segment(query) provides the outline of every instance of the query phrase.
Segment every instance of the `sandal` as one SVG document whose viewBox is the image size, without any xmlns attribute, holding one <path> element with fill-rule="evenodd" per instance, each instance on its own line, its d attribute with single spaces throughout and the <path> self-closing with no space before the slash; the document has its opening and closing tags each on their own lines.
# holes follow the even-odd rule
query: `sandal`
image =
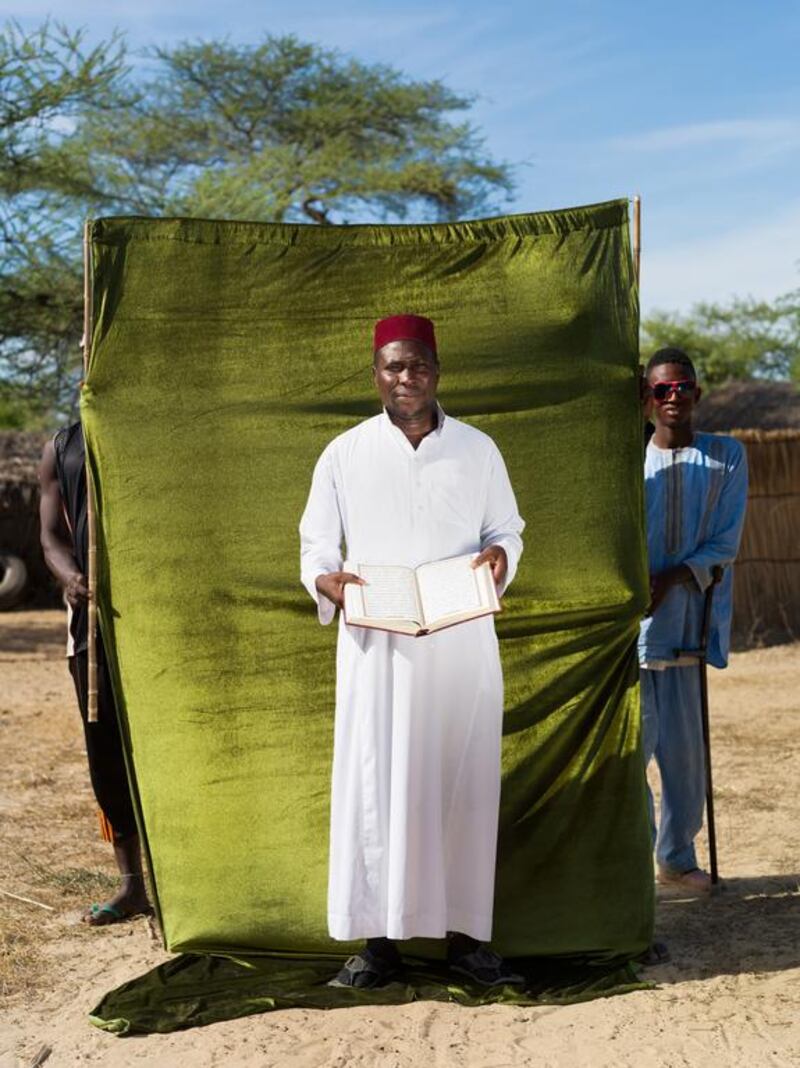
<svg viewBox="0 0 800 1068">
<path fill-rule="evenodd" d="M 151 906 L 129 910 L 124 910 L 110 903 L 100 904 L 93 903 L 82 918 L 82 922 L 90 926 L 106 926 L 128 920 L 140 915 L 153 915 L 153 910 Z"/>
<path fill-rule="evenodd" d="M 399 956 L 396 961 L 376 954 L 365 948 L 362 952 L 349 958 L 336 976 L 327 983 L 328 986 L 341 988 L 376 989 L 386 985 L 401 972 Z"/>
<path fill-rule="evenodd" d="M 522 985 L 525 981 L 523 976 L 512 971 L 502 957 L 484 945 L 478 945 L 478 947 L 466 953 L 456 956 L 448 955 L 448 966 L 451 971 L 466 976 L 479 985 L 489 987 L 504 985 Z"/>
<path fill-rule="evenodd" d="M 672 959 L 668 946 L 662 942 L 655 941 L 649 945 L 645 951 L 634 958 L 635 962 L 645 967 L 651 967 L 669 963 Z"/>
</svg>

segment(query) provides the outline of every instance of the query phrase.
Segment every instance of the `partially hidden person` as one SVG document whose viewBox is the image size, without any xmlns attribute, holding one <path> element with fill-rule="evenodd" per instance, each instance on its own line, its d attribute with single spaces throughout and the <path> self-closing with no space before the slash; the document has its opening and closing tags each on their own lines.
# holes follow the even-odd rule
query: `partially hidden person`
<svg viewBox="0 0 800 1068">
<path fill-rule="evenodd" d="M 67 658 L 83 723 L 91 783 L 98 806 L 101 837 L 112 845 L 120 880 L 118 891 L 107 901 L 90 905 L 82 916 L 83 922 L 100 927 L 152 911 L 145 886 L 139 837 L 130 792 L 110 677 L 99 630 L 96 635 L 98 667 L 98 722 L 88 721 L 88 671 L 87 500 L 84 440 L 80 421 L 59 431 L 45 446 L 39 470 L 41 543 L 46 564 L 63 589 L 68 608 L 67 635 Z"/>
<path fill-rule="evenodd" d="M 640 627 L 639 652 L 645 761 L 656 760 L 661 780 L 660 818 L 656 829 L 652 795 L 649 799 L 659 883 L 698 893 L 710 891 L 710 875 L 698 865 L 694 840 L 704 824 L 705 772 L 700 682 L 697 660 L 678 651 L 696 649 L 700 640 L 705 599 L 716 566 L 724 569 L 722 580 L 714 590 L 706 659 L 715 668 L 727 667 L 732 606 L 733 566 L 742 533 L 748 490 L 746 454 L 743 445 L 732 437 L 695 431 L 693 424 L 694 409 L 701 395 L 693 362 L 681 348 L 662 348 L 651 357 L 645 371 L 651 419 L 655 429 L 648 442 L 645 457 L 645 493 L 651 600 L 649 610 Z"/>
</svg>

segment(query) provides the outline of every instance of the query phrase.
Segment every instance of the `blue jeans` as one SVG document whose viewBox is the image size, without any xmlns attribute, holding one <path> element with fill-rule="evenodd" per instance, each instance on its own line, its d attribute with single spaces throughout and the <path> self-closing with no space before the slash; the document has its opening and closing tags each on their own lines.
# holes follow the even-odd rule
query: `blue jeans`
<svg viewBox="0 0 800 1068">
<path fill-rule="evenodd" d="M 694 839 L 702 827 L 705 801 L 705 772 L 702 728 L 699 668 L 694 665 L 660 670 L 640 670 L 644 754 L 646 767 L 655 756 L 661 779 L 662 791 L 660 818 L 657 833 L 652 795 L 648 787 L 651 826 L 658 864 L 678 872 L 685 872 L 697 867 Z"/>
</svg>

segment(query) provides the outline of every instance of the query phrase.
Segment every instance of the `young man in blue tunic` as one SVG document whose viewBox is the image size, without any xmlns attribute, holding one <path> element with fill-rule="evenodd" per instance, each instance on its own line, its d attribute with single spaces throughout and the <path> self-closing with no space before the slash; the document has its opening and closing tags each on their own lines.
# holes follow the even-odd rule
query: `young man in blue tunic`
<svg viewBox="0 0 800 1068">
<path fill-rule="evenodd" d="M 645 487 L 651 598 L 649 612 L 641 626 L 639 642 L 645 761 L 656 758 L 662 785 L 661 815 L 656 835 L 652 796 L 650 800 L 659 882 L 703 894 L 711 889 L 710 876 L 698 866 L 694 841 L 702 826 L 705 795 L 705 773 L 699 673 L 696 660 L 678 654 L 678 650 L 698 648 L 705 598 L 715 566 L 724 568 L 722 581 L 714 590 L 706 661 L 718 669 L 727 666 L 732 602 L 732 565 L 738 550 L 747 501 L 747 467 L 744 446 L 731 437 L 694 431 L 692 414 L 701 394 L 692 360 L 679 348 L 664 348 L 655 353 L 645 368 L 655 430 L 646 448 Z"/>
</svg>

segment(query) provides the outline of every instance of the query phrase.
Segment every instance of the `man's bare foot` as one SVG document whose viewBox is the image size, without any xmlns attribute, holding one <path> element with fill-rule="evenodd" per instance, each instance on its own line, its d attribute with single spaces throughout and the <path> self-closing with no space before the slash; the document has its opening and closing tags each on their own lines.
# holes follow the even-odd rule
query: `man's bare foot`
<svg viewBox="0 0 800 1068">
<path fill-rule="evenodd" d="M 659 865 L 657 879 L 658 883 L 663 886 L 683 889 L 691 893 L 702 894 L 710 893 L 712 887 L 710 875 L 699 867 L 685 872 L 679 872 L 664 866 Z"/>
<path fill-rule="evenodd" d="M 91 905 L 81 917 L 83 922 L 91 926 L 104 926 L 126 920 L 138 915 L 148 915 L 153 911 L 147 896 L 142 875 L 123 876 L 121 886 L 118 892 L 105 903 Z"/>
</svg>

